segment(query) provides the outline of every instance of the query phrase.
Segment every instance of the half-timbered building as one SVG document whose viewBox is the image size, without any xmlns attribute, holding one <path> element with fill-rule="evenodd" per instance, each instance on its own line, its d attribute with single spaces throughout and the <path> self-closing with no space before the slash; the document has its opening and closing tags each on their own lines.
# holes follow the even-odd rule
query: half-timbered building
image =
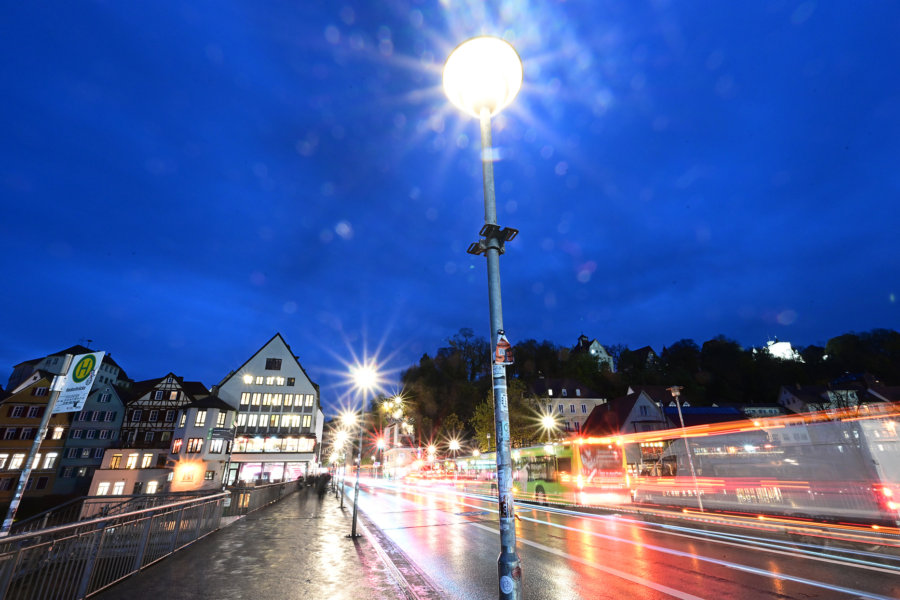
<svg viewBox="0 0 900 600">
<path fill-rule="evenodd" d="M 186 381 L 172 372 L 163 377 L 134 383 L 131 390 L 132 398 L 128 403 L 124 421 L 122 425 L 122 440 L 125 447 L 136 448 L 170 448 L 179 410 L 186 405 L 208 396 L 210 392 L 202 383 Z"/>
</svg>

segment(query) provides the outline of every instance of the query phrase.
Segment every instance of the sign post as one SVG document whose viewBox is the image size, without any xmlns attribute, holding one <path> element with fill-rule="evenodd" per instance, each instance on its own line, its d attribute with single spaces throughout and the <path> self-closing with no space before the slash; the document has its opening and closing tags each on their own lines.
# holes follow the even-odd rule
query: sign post
<svg viewBox="0 0 900 600">
<path fill-rule="evenodd" d="M 17 510 L 34 466 L 34 460 L 47 433 L 50 418 L 53 414 L 80 411 L 86 401 L 105 353 L 99 352 L 77 356 L 66 355 L 63 362 L 63 369 L 60 375 L 54 377 L 46 409 L 19 478 L 18 483 L 6 516 L 0 528 L 0 538 L 9 535 Z"/>
</svg>

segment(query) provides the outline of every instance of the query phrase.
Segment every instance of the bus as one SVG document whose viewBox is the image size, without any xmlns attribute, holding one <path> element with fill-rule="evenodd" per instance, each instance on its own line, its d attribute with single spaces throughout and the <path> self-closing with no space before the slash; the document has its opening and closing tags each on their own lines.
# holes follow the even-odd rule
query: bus
<svg viewBox="0 0 900 600">
<path fill-rule="evenodd" d="M 540 446 L 512 449 L 512 460 L 514 497 L 543 504 L 553 503 L 583 505 L 624 504 L 631 500 L 624 453 L 620 442 L 612 438 L 587 438 Z M 457 486 L 467 492 L 497 496 L 496 452 L 490 452 L 457 459 Z"/>
</svg>

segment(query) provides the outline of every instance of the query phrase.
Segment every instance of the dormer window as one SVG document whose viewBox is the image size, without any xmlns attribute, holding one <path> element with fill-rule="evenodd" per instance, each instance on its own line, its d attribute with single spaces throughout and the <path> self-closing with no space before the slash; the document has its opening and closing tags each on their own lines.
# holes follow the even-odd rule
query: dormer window
<svg viewBox="0 0 900 600">
<path fill-rule="evenodd" d="M 581 396 L 581 390 L 578 388 L 576 388 L 576 396 L 579 397 Z"/>
<path fill-rule="evenodd" d="M 567 396 L 567 391 L 566 389 L 562 389 L 562 396 L 565 397 Z"/>
<path fill-rule="evenodd" d="M 552 389 L 548 389 L 548 394 L 549 396 L 553 396 L 553 391 Z"/>
</svg>

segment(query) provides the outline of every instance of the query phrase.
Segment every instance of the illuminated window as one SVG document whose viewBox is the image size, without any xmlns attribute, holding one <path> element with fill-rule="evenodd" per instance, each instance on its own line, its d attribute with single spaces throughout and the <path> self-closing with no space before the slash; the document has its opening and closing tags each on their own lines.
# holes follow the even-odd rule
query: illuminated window
<svg viewBox="0 0 900 600">
<path fill-rule="evenodd" d="M 166 431 L 165 432 L 161 432 L 160 441 L 164 441 L 162 442 L 169 441 L 171 438 L 171 433 L 173 432 Z M 113 435 L 113 438 L 115 438 L 115 435 Z M 115 432 L 112 433 L 115 434 Z"/>
<path fill-rule="evenodd" d="M 156 493 L 157 489 L 158 483 L 157 481 L 151 481 L 147 483 L 147 488 L 146 493 L 148 494 L 152 494 Z"/>
<path fill-rule="evenodd" d="M 285 378 L 283 377 L 276 377 L 275 380 L 276 385 L 280 386 L 284 386 L 285 384 Z"/>
<path fill-rule="evenodd" d="M 311 427 L 311 416 L 309 415 L 305 415 L 304 417 L 303 415 L 302 427 L 307 428 Z"/>
<path fill-rule="evenodd" d="M 576 396 L 580 397 L 581 396 L 581 392 L 580 388 L 576 388 Z"/>
<path fill-rule="evenodd" d="M 239 416 L 238 414 L 236 425 L 239 426 L 246 426 L 247 416 L 246 414 L 240 414 Z"/>
<path fill-rule="evenodd" d="M 174 472 L 172 472 L 170 471 L 167 475 L 167 482 L 171 482 L 173 480 Z"/>
<path fill-rule="evenodd" d="M 241 394 L 241 398 L 240 403 L 242 405 L 249 405 L 250 403 L 250 399 L 251 395 L 249 392 L 245 392 Z"/>
<path fill-rule="evenodd" d="M 278 427 L 279 417 L 278 415 L 271 415 L 270 420 L 270 426 L 273 427 Z"/>
<path fill-rule="evenodd" d="M 110 486 L 110 482 L 103 482 L 98 485 L 96 495 L 102 496 L 107 494 L 109 490 Z"/>
<path fill-rule="evenodd" d="M 225 410 L 220 409 L 217 417 L 216 426 L 217 428 L 221 428 L 225 427 L 226 423 L 226 419 L 227 413 Z"/>
<path fill-rule="evenodd" d="M 19 469 L 21 468 L 24 462 L 25 458 L 25 453 L 17 453 L 13 455 L 13 456 L 10 462 L 9 467 L 10 470 Z"/>
<path fill-rule="evenodd" d="M 7 459 L 8 461 L 9 456 L 8 454 L 0 454 L 0 469 L 4 469 Z"/>
<path fill-rule="evenodd" d="M 301 416 L 299 415 L 293 415 L 289 418 L 291 418 L 291 427 L 299 427 L 301 422 Z"/>
<path fill-rule="evenodd" d="M 184 440 L 180 438 L 174 440 L 172 448 L 172 454 L 176 454 L 180 453 L 182 447 L 183 441 Z"/>
<path fill-rule="evenodd" d="M 282 404 L 282 400 L 283 396 L 282 394 L 273 394 L 272 400 L 272 404 L 275 406 L 279 406 Z"/>
<path fill-rule="evenodd" d="M 152 463 L 153 455 L 151 454 L 144 454 L 142 458 L 141 465 L 141 469 L 145 469 L 150 467 Z"/>
<path fill-rule="evenodd" d="M 261 376 L 257 376 L 255 379 L 255 384 L 258 385 L 262 385 L 264 380 L 265 379 Z"/>
<path fill-rule="evenodd" d="M 295 378 L 290 377 L 292 378 L 287 378 L 287 386 L 294 386 L 295 384 Z"/>
<path fill-rule="evenodd" d="M 272 402 L 272 394 L 268 393 L 267 393 L 263 395 L 263 399 L 262 404 L 265 406 L 271 406 Z"/>
<path fill-rule="evenodd" d="M 201 427 L 205 425 L 206 418 L 207 412 L 206 410 L 198 410 L 195 420 L 195 427 Z"/>
<path fill-rule="evenodd" d="M 170 396 L 169 399 L 173 401 L 177 401 L 178 399 L 179 392 L 175 391 L 171 391 L 173 392 L 170 392 Z"/>
<path fill-rule="evenodd" d="M 125 482 L 116 482 L 113 487 L 113 490 L 112 495 L 122 495 L 124 492 L 124 488 Z"/>
<path fill-rule="evenodd" d="M 213 439 L 210 443 L 209 450 L 208 452 L 212 454 L 217 454 L 222 452 L 224 445 L 224 439 Z"/>
<path fill-rule="evenodd" d="M 56 440 L 63 439 L 64 433 L 64 428 L 60 427 L 55 427 L 53 431 L 52 438 L 54 440 Z"/>
<path fill-rule="evenodd" d="M 135 469 L 137 466 L 138 454 L 129 454 L 126 464 L 126 469 Z"/>
<path fill-rule="evenodd" d="M 260 404 L 261 399 L 262 395 L 261 393 L 253 393 L 252 396 L 252 405 L 257 406 L 261 405 Z"/>
<path fill-rule="evenodd" d="M 202 447 L 203 439 L 201 438 L 191 438 L 188 443 L 187 450 L 188 453 L 197 453 L 201 451 Z"/>
<path fill-rule="evenodd" d="M 186 411 L 182 413 L 181 420 L 180 419 L 179 427 L 184 427 L 186 423 L 187 415 Z"/>
<path fill-rule="evenodd" d="M 553 396 L 553 391 L 552 389 L 548 389 L 548 394 L 549 396 Z"/>
<path fill-rule="evenodd" d="M 248 385 L 253 383 L 253 376 L 251 375 L 244 375 L 243 378 L 244 383 Z"/>
<path fill-rule="evenodd" d="M 292 406 L 294 397 L 293 394 L 285 394 L 284 397 L 284 406 Z"/>
<path fill-rule="evenodd" d="M 182 480 L 184 482 L 192 482 L 193 480 L 193 471 L 192 471 L 188 469 L 188 470 L 183 471 Z"/>
<path fill-rule="evenodd" d="M 310 394 L 311 395 L 306 395 L 306 399 L 305 406 L 309 407 L 313 406 L 314 400 L 314 396 Z"/>
<path fill-rule="evenodd" d="M 255 414 L 251 414 L 253 415 L 249 415 L 249 419 L 248 426 L 253 427 L 257 426 L 257 417 L 259 417 Z"/>
<path fill-rule="evenodd" d="M 266 385 L 274 385 L 275 378 L 270 376 L 271 377 L 266 377 Z"/>
<path fill-rule="evenodd" d="M 214 480 L 216 472 L 214 470 L 210 470 L 205 472 L 204 480 Z"/>
</svg>

